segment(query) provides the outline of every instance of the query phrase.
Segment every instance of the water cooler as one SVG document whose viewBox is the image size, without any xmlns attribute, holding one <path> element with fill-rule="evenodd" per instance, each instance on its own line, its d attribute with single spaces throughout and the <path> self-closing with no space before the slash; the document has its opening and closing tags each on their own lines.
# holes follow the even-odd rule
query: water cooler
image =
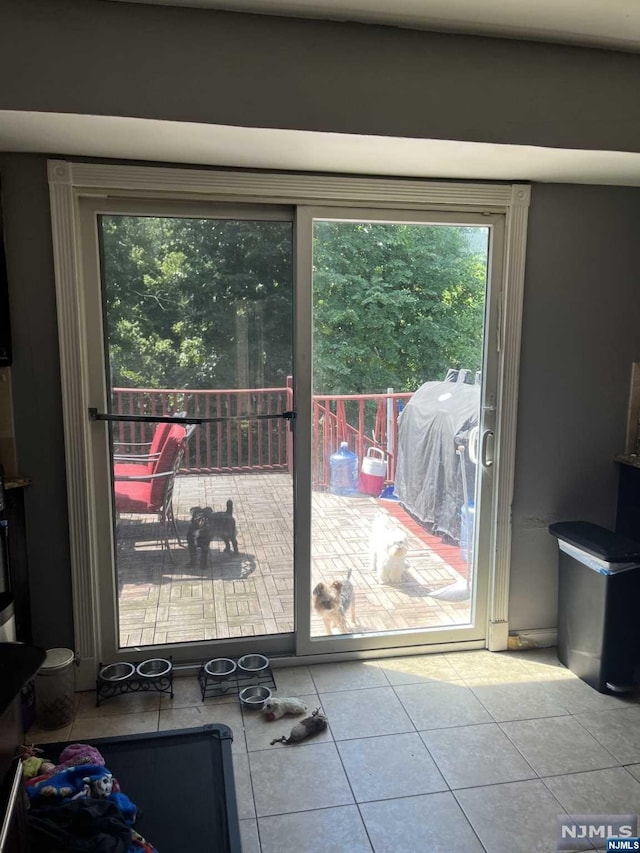
<svg viewBox="0 0 640 853">
<path fill-rule="evenodd" d="M 358 455 L 348 450 L 348 443 L 345 441 L 340 444 L 340 449 L 330 457 L 330 490 L 332 494 L 344 496 L 351 496 L 358 493 L 359 480 L 358 465 Z"/>
</svg>

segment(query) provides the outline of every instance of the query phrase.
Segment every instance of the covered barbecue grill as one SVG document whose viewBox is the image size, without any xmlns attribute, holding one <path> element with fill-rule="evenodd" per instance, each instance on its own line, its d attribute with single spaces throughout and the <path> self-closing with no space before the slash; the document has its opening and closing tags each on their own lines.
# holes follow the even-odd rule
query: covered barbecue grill
<svg viewBox="0 0 640 853">
<path fill-rule="evenodd" d="M 480 384 L 466 384 L 469 371 L 461 371 L 457 381 L 427 382 L 415 392 L 400 415 L 398 425 L 398 444 L 395 480 L 395 492 L 403 505 L 433 533 L 457 542 L 460 538 L 461 516 L 464 503 L 461 458 L 456 449 L 461 444 L 468 450 L 470 434 L 477 427 L 480 401 Z M 469 500 L 474 501 L 476 467 L 466 451 L 463 456 L 467 478 Z"/>
</svg>

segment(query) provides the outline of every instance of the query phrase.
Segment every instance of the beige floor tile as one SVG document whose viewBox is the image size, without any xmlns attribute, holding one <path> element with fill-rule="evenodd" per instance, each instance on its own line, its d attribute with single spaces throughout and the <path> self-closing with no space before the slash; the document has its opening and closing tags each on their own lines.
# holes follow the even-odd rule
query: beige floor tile
<svg viewBox="0 0 640 853">
<path fill-rule="evenodd" d="M 34 725 L 25 733 L 24 740 L 24 744 L 38 744 L 64 742 L 70 739 L 72 725 L 71 723 L 63 727 L 54 729 L 42 729 Z"/>
<path fill-rule="evenodd" d="M 417 729 L 422 730 L 492 722 L 492 718 L 467 685 L 461 682 L 437 682 L 403 685 L 393 688 Z"/>
<path fill-rule="evenodd" d="M 154 731 L 158 731 L 158 712 L 149 711 L 136 714 L 109 715 L 87 718 L 77 718 L 72 725 L 70 739 L 76 741 L 104 737 L 135 734 Z"/>
<path fill-rule="evenodd" d="M 337 746 L 357 803 L 424 794 L 447 790 L 448 786 L 418 734 L 410 733 L 343 741 L 339 742 Z"/>
<path fill-rule="evenodd" d="M 370 661 L 352 661 L 350 662 L 322 664 L 311 666 L 310 670 L 317 692 L 321 694 L 328 692 L 387 686 L 387 679 L 377 663 Z"/>
<path fill-rule="evenodd" d="M 205 724 L 205 720 L 201 713 L 200 706 L 191 706 L 172 709 L 161 709 L 159 713 L 159 731 L 177 729 L 199 727 Z"/>
<path fill-rule="evenodd" d="M 258 832 L 257 821 L 252 818 L 248 819 L 239 820 L 240 826 L 240 830 L 242 853 L 261 853 L 261 846 Z"/>
<path fill-rule="evenodd" d="M 487 677 L 494 674 L 521 673 L 527 673 L 523 662 L 509 652 L 491 652 L 484 650 L 466 651 L 445 654 L 445 657 L 462 678 L 469 676 Z"/>
<path fill-rule="evenodd" d="M 459 676 L 445 656 L 439 655 L 426 655 L 390 658 L 376 661 L 392 686 L 433 681 L 446 681 L 459 680 Z"/>
<path fill-rule="evenodd" d="M 550 777 L 543 779 L 546 785 L 568 813 L 575 814 L 640 814 L 640 783 L 627 772 L 625 768 L 617 767 L 608 769 Z"/>
<path fill-rule="evenodd" d="M 543 776 L 592 770 L 611 767 L 619 762 L 604 748 L 573 718 L 564 716 L 522 721 L 508 722 L 500 724 L 503 731 L 539 775 Z"/>
<path fill-rule="evenodd" d="M 450 853 L 457 850 L 466 853 L 483 853 L 483 849 L 452 793 L 444 792 L 363 804 L 359 807 L 370 839 L 376 853 L 416 853 L 421 850 L 430 853 Z"/>
<path fill-rule="evenodd" d="M 495 723 L 422 731 L 421 736 L 437 766 L 452 789 L 524 780 L 536 777 L 536 773 Z"/>
<path fill-rule="evenodd" d="M 488 853 L 557 853 L 557 816 L 563 813 L 562 805 L 548 792 L 541 780 L 534 780 L 471 788 L 456 791 L 455 795 L 463 810 Z"/>
<path fill-rule="evenodd" d="M 287 697 L 298 697 L 302 695 L 308 695 L 316 692 L 316 688 L 308 666 L 293 666 L 291 667 L 275 667 L 273 672 L 277 687 L 277 691 L 275 695 Z"/>
<path fill-rule="evenodd" d="M 534 682 L 528 675 L 525 680 L 497 684 L 491 679 L 477 679 L 470 685 L 474 694 L 497 722 L 530 719 L 568 714 L 559 696 L 549 689 L 547 684 Z"/>
<path fill-rule="evenodd" d="M 372 849 L 358 809 L 354 806 L 343 806 L 331 808 L 259 818 L 260 835 L 262 843 L 262 853 L 371 853 Z"/>
<path fill-rule="evenodd" d="M 353 796 L 334 743 L 311 744 L 302 750 L 292 746 L 276 746 L 271 749 L 248 753 L 258 817 L 353 804 Z"/>
<path fill-rule="evenodd" d="M 631 763 L 640 762 L 640 707 L 631 707 L 615 710 L 581 713 L 576 715 L 575 719 L 591 733 L 596 739 L 601 744 L 614 755 L 618 763 Z"/>
<path fill-rule="evenodd" d="M 595 711 L 606 711 L 638 707 L 638 698 L 634 696 L 602 694 L 578 678 L 571 679 L 558 679 L 541 684 L 572 714 Z"/>
<path fill-rule="evenodd" d="M 330 693 L 326 693 L 320 697 L 329 720 L 332 734 L 336 741 L 341 740 L 411 732 L 415 730 L 409 717 L 391 687 L 382 687 Z"/>
<path fill-rule="evenodd" d="M 76 718 L 93 718 L 101 716 L 119 715 L 133 713 L 138 714 L 144 712 L 159 711 L 160 705 L 160 694 L 156 692 L 134 693 L 124 694 L 101 700 L 100 707 L 96 706 L 96 695 L 95 691 L 80 693 L 80 701 L 76 713 Z"/>
<path fill-rule="evenodd" d="M 251 776 L 247 754 L 239 754 L 235 753 L 233 757 L 233 762 L 234 776 L 238 814 L 240 820 L 250 819 L 256 817 L 256 813 L 253 790 L 253 782 Z"/>
</svg>

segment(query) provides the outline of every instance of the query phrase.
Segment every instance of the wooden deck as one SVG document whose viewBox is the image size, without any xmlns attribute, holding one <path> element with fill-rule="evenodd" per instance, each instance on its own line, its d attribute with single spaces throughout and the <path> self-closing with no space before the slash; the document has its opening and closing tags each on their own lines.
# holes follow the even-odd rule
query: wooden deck
<svg viewBox="0 0 640 853">
<path fill-rule="evenodd" d="M 175 479 L 174 506 L 179 532 L 184 542 L 192 506 L 209 506 L 221 511 L 230 497 L 233 501 L 238 533 L 239 555 L 225 553 L 223 542 L 212 542 L 207 563 L 190 566 L 188 551 L 170 538 L 170 554 L 160 546 L 160 525 L 153 516 L 122 515 L 118 522 L 116 543 L 121 646 L 125 647 L 293 632 L 293 510 L 291 477 L 286 472 L 236 475 L 182 476 Z M 337 580 L 351 567 L 356 596 L 356 624 L 353 632 L 361 633 L 468 624 L 470 603 L 440 601 L 429 594 L 458 580 L 465 567 L 456 547 L 443 545 L 422 530 L 398 505 L 365 496 L 341 497 L 325 492 L 313 493 L 312 552 L 312 582 Z M 368 533 L 373 515 L 381 508 L 394 514 L 407 529 L 409 539 L 408 570 L 401 584 L 394 586 L 379 584 L 368 565 Z M 324 634 L 322 623 L 314 614 L 312 625 L 313 636 Z"/>
</svg>

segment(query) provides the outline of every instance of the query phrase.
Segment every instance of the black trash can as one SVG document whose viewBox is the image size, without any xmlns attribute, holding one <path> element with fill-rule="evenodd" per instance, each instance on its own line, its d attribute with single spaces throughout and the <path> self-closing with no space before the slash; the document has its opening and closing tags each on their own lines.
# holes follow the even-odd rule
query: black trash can
<svg viewBox="0 0 640 853">
<path fill-rule="evenodd" d="M 579 521 L 552 524 L 548 531 L 559 540 L 558 659 L 580 678 L 602 693 L 622 693 L 632 691 L 640 680 L 640 543 L 594 524 Z"/>
</svg>

